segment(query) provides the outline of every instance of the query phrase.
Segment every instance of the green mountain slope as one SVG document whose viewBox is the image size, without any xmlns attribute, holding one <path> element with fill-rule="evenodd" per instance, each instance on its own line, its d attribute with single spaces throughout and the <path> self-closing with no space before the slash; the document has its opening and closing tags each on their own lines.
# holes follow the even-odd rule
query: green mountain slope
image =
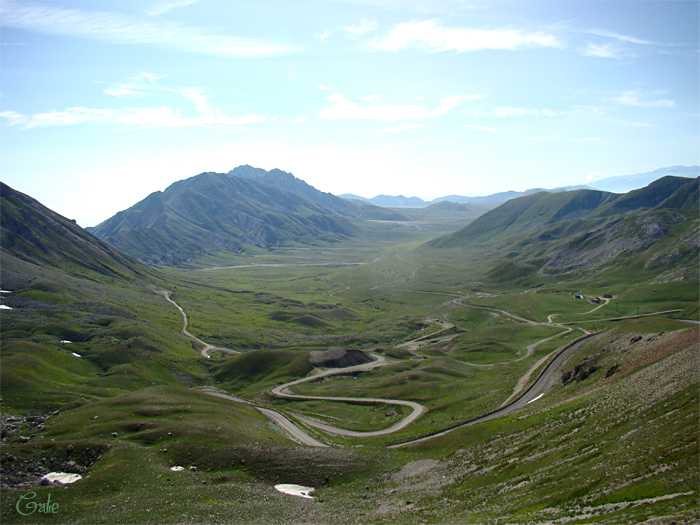
<svg viewBox="0 0 700 525">
<path fill-rule="evenodd" d="M 50 266 L 82 274 L 87 271 L 106 276 L 131 278 L 143 275 L 146 268 L 88 233 L 76 224 L 45 207 L 30 197 L 0 182 L 0 225 L 2 232 L 0 243 L 4 254 L 13 256 L 30 263 Z"/>
<path fill-rule="evenodd" d="M 124 252 L 145 263 L 175 265 L 211 251 L 238 251 L 243 243 L 266 248 L 292 242 L 312 243 L 320 241 L 337 241 L 353 235 L 357 229 L 349 218 L 358 214 L 357 209 L 348 202 L 315 189 L 288 173 L 277 170 L 267 172 L 247 166 L 225 174 L 206 173 L 174 183 L 163 192 L 155 192 L 130 208 L 119 213 L 90 230 L 93 234 L 117 247 Z"/>
<path fill-rule="evenodd" d="M 483 246 L 509 242 L 532 232 L 560 223 L 587 218 L 592 220 L 588 223 L 567 224 L 568 228 L 551 230 L 546 234 L 548 239 L 557 232 L 562 236 L 570 236 L 579 225 L 584 231 L 595 225 L 602 225 L 612 217 L 634 212 L 648 211 L 660 206 L 673 197 L 664 207 L 668 207 L 672 204 L 681 209 L 692 209 L 692 193 L 697 191 L 697 179 L 692 180 L 676 177 L 664 177 L 644 188 L 621 195 L 593 190 L 581 190 L 554 193 L 544 192 L 513 199 L 488 212 L 461 230 L 429 242 L 426 246 L 432 248 L 461 248 Z"/>
<path fill-rule="evenodd" d="M 483 268 L 483 278 L 494 283 L 519 283 L 524 286 L 532 286 L 548 277 L 568 275 L 574 279 L 582 273 L 592 274 L 603 271 L 620 272 L 636 272 L 640 275 L 677 272 L 673 278 L 690 278 L 698 263 L 700 236 L 698 221 L 698 179 L 665 177 L 644 188 L 621 195 L 587 190 L 553 194 L 541 193 L 512 200 L 485 214 L 463 229 L 425 244 L 423 250 L 449 249 L 459 252 L 468 252 Z"/>
<path fill-rule="evenodd" d="M 3 304 L 0 338 L 1 380 L 4 410 L 42 410 L 80 406 L 91 401 L 156 384 L 178 385 L 184 377 L 193 382 L 202 381 L 202 369 L 196 362 L 198 355 L 180 332 L 181 320 L 179 313 L 152 289 L 168 286 L 155 270 L 131 259 L 31 198 L 2 184 L 2 229 L 0 278 Z"/>
</svg>

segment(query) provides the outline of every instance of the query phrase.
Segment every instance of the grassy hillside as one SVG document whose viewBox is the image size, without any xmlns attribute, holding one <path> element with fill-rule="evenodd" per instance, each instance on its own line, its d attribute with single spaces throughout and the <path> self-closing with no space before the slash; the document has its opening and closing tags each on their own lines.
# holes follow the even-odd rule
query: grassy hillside
<svg viewBox="0 0 700 525">
<path fill-rule="evenodd" d="M 549 238 L 555 225 L 559 225 L 559 233 L 568 235 L 582 231 L 588 231 L 604 225 L 612 217 L 619 217 L 631 213 L 645 212 L 658 207 L 675 205 L 684 210 L 696 210 L 692 196 L 697 190 L 698 181 L 675 177 L 664 177 L 644 188 L 621 195 L 593 190 L 581 190 L 566 192 L 541 192 L 511 200 L 485 214 L 461 230 L 429 242 L 425 246 L 432 249 L 442 249 L 486 246 L 494 247 L 544 228 L 549 228 Z M 586 218 L 588 222 L 577 222 Z"/>
<path fill-rule="evenodd" d="M 461 523 L 692 523 L 700 520 L 697 428 L 699 411 L 697 214 L 695 210 L 659 208 L 606 218 L 572 218 L 571 214 L 588 206 L 585 192 L 563 198 L 548 219 L 566 217 L 510 240 L 452 249 L 426 250 L 424 242 L 467 215 L 408 217 L 413 220 L 368 222 L 353 238 L 333 245 L 263 248 L 247 246 L 245 253 L 211 252 L 184 267 L 156 269 L 105 254 L 99 266 L 73 256 L 81 249 L 71 243 L 48 260 L 2 253 L 2 303 L 12 309 L 1 309 L 2 467 L 0 512 L 7 523 Z M 370 402 L 278 398 L 270 389 L 315 372 L 309 353 L 334 348 L 372 352 L 386 363 L 368 372 L 343 373 L 291 387 L 298 394 L 367 398 Z M 588 333 L 552 377 L 542 395 L 506 417 L 467 426 L 474 418 L 498 409 L 527 390 L 567 344 Z M 384 403 L 383 399 L 413 400 L 427 409 L 417 420 L 395 433 L 365 437 L 342 436 L 315 429 L 309 419 L 358 432 L 382 430 L 402 420 L 412 409 Z M 182 333 L 181 313 L 154 290 L 165 290 L 186 312 L 189 331 L 204 342 L 243 352 L 235 356 L 216 349 L 205 359 Z M 275 410 L 326 447 L 302 446 L 257 408 Z M 19 515 L 16 502 L 29 491 L 59 504 L 56 514 Z M 83 231 L 54 229 L 45 239 L 29 212 L 30 237 L 46 244 L 55 236 L 96 243 Z M 66 487 L 39 485 L 42 474 L 53 471 L 81 473 L 83 479 Z M 316 488 L 313 501 L 276 492 L 277 483 L 298 483 Z M 242 403 L 205 394 L 213 388 L 250 402 Z M 662 202 L 686 202 L 676 188 Z"/>
<path fill-rule="evenodd" d="M 150 273 L 148 269 L 86 232 L 75 223 L 48 209 L 32 198 L 0 182 L 0 226 L 2 230 L 0 245 L 3 253 L 29 263 L 54 267 L 70 273 L 81 275 L 91 272 L 100 276 L 132 279 L 141 278 Z"/>
</svg>

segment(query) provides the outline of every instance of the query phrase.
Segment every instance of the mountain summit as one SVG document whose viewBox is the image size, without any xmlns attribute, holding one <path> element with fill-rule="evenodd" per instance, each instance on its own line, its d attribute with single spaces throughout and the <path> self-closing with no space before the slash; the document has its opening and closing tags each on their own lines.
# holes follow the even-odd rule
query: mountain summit
<svg viewBox="0 0 700 525">
<path fill-rule="evenodd" d="M 244 243 L 265 248 L 295 242 L 337 241 L 354 235 L 355 227 L 349 218 L 357 215 L 357 209 L 347 201 L 316 189 L 289 173 L 275 169 L 269 171 L 245 165 L 225 173 L 206 172 L 174 183 L 164 191 L 155 192 L 130 208 L 119 213 L 88 231 L 137 259 L 148 264 L 176 265 L 211 251 L 221 250 L 238 251 Z"/>
</svg>

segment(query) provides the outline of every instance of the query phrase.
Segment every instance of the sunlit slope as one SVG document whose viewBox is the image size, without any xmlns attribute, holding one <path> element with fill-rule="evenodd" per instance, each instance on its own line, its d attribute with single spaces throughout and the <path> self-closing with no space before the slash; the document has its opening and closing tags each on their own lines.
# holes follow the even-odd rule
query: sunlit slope
<svg viewBox="0 0 700 525">
<path fill-rule="evenodd" d="M 461 230 L 426 243 L 421 250 L 448 250 L 467 253 L 482 269 L 481 275 L 488 280 L 524 284 L 540 282 L 546 277 L 567 275 L 571 278 L 603 271 L 616 272 L 638 272 L 637 277 L 645 275 L 650 278 L 672 269 L 682 272 L 675 277 L 696 278 L 694 271 L 698 263 L 698 181 L 672 177 L 665 177 L 642 189 L 621 195 L 585 190 L 557 194 L 541 193 L 513 200 L 487 213 Z"/>
<path fill-rule="evenodd" d="M 667 208 L 672 207 L 687 210 L 697 209 L 697 201 L 693 204 L 693 195 L 697 195 L 698 180 L 675 177 L 664 177 L 644 188 L 621 195 L 593 190 L 581 190 L 554 193 L 542 192 L 511 200 L 485 214 L 461 230 L 429 242 L 426 246 L 432 248 L 449 248 L 493 246 L 552 225 L 562 223 L 559 232 L 561 237 L 604 224 L 609 218 L 633 212 L 649 211 L 659 207 Z M 590 222 L 581 222 L 580 219 L 590 219 Z"/>
<path fill-rule="evenodd" d="M 152 290 L 167 286 L 156 271 L 131 259 L 31 198 L 2 185 L 2 302 L 7 308 L 2 310 L 1 346 L 3 402 L 6 408 L 40 410 L 81 405 L 96 399 L 156 384 L 191 384 L 203 381 L 204 369 L 196 362 L 198 355 L 180 333 L 181 321 L 179 313 Z"/>
<path fill-rule="evenodd" d="M 698 518 L 698 448 L 697 433 L 699 406 L 698 332 L 689 324 L 670 320 L 642 319 L 624 322 L 589 340 L 570 358 L 548 392 L 513 416 L 461 429 L 436 438 L 404 447 L 404 452 L 411 454 L 382 486 L 384 507 L 393 508 L 392 523 L 413 523 L 417 507 L 426 522 L 447 523 L 625 523 L 696 523 Z"/>
</svg>

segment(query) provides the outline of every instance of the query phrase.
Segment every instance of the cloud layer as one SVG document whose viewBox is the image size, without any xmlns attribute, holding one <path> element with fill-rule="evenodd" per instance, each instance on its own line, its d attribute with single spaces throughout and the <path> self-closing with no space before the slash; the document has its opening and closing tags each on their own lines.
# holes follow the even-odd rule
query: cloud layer
<svg viewBox="0 0 700 525">
<path fill-rule="evenodd" d="M 370 43 L 377 48 L 390 51 L 395 51 L 407 48 L 415 48 L 433 52 L 455 51 L 460 52 L 474 51 L 490 49 L 497 50 L 514 50 L 535 47 L 551 47 L 558 48 L 563 46 L 556 36 L 539 31 L 535 32 L 527 32 L 523 30 L 507 29 L 494 29 L 490 30 L 467 28 L 453 28 L 441 26 L 434 20 L 401 23 L 395 26 L 385 38 L 374 39 Z"/>
<path fill-rule="evenodd" d="M 22 2 L 4 1 L 1 22 L 3 26 L 27 30 L 39 33 L 74 37 L 105 41 L 122 44 L 140 44 L 157 45 L 178 51 L 228 57 L 250 57 L 276 55 L 298 51 L 300 47 L 274 43 L 263 40 L 237 37 L 229 35 L 219 35 L 206 33 L 198 28 L 184 26 L 168 21 L 155 22 L 134 20 L 116 13 L 108 12 L 94 12 Z"/>
<path fill-rule="evenodd" d="M 179 108 L 169 107 L 162 105 L 158 107 L 125 107 L 117 109 L 103 108 L 71 107 L 61 111 L 51 111 L 27 115 L 12 111 L 1 111 L 0 117 L 4 118 L 9 126 L 16 126 L 26 129 L 42 127 L 72 125 L 91 122 L 95 123 L 125 125 L 143 128 L 166 127 L 230 127 L 265 122 L 268 118 L 253 114 L 233 116 L 211 107 L 208 96 L 200 88 L 190 87 L 176 88 L 157 86 L 158 77 L 149 73 L 142 73 L 127 82 L 105 88 L 104 93 L 111 96 L 124 97 L 136 97 L 155 93 L 177 95 L 193 103 L 195 115 L 185 117 Z"/>
<path fill-rule="evenodd" d="M 325 119 L 336 120 L 348 119 L 353 120 L 375 120 L 388 122 L 393 121 L 410 120 L 431 118 L 443 115 L 455 108 L 463 97 L 457 96 L 449 97 L 442 100 L 439 108 L 429 110 L 417 105 L 387 105 L 370 103 L 364 105 L 348 100 L 343 94 L 337 93 L 325 97 L 326 101 L 331 102 L 331 106 L 320 111 L 320 116 Z M 376 97 L 370 97 L 370 101 L 376 100 Z"/>
</svg>

